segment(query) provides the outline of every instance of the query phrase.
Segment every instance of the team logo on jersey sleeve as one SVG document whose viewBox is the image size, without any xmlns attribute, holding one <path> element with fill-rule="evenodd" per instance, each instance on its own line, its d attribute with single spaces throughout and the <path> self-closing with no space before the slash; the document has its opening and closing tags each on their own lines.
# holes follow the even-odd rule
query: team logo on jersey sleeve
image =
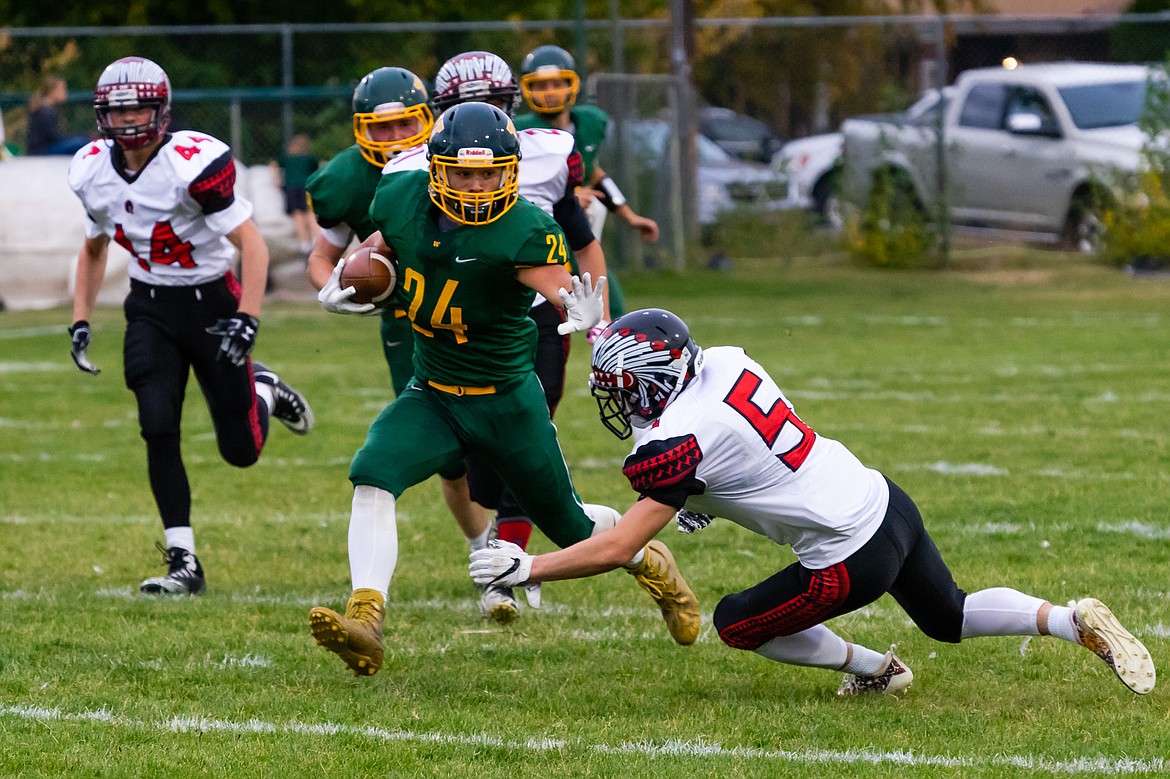
<svg viewBox="0 0 1170 779">
<path fill-rule="evenodd" d="M 671 490 L 696 481 L 700 486 L 695 493 L 703 491 L 696 475 L 698 467 L 703 458 L 701 447 L 693 433 L 683 436 L 660 441 L 653 441 L 641 447 L 625 461 L 623 472 L 635 490 L 644 494 L 657 490 Z"/>
</svg>

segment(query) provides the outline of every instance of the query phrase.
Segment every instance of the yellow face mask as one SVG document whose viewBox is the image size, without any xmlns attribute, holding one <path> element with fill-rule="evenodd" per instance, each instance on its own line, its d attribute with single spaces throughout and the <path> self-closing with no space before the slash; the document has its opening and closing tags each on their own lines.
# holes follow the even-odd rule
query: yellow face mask
<svg viewBox="0 0 1170 779">
<path fill-rule="evenodd" d="M 425 103 L 407 107 L 398 102 L 380 106 L 375 112 L 353 114 L 353 126 L 354 136 L 364 159 L 381 169 L 396 153 L 422 143 L 428 138 L 434 125 L 433 113 Z M 376 140 L 374 136 L 385 132 L 385 124 L 392 123 L 410 123 L 413 131 L 399 129 L 391 134 L 403 136 L 388 140 Z"/>
<path fill-rule="evenodd" d="M 523 75 L 520 80 L 521 92 L 526 102 L 533 111 L 544 114 L 559 113 L 574 105 L 579 94 L 580 82 L 579 75 L 575 71 L 561 69 L 554 65 L 540 67 L 532 73 Z"/>
<path fill-rule="evenodd" d="M 495 221 L 504 215 L 516 202 L 518 195 L 518 156 L 495 157 L 490 149 L 474 147 L 459 150 L 458 156 L 432 156 L 430 164 L 430 198 L 441 211 L 457 223 L 469 225 L 484 225 Z"/>
</svg>

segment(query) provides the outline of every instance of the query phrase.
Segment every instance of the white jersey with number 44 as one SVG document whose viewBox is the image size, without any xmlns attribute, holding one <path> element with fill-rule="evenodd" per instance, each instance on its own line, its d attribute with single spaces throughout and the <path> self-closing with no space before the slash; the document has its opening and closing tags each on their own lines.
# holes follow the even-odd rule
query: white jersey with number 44
<svg viewBox="0 0 1170 779">
<path fill-rule="evenodd" d="M 626 459 L 623 471 L 637 492 L 669 505 L 724 518 L 791 547 L 803 565 L 816 570 L 839 563 L 867 542 L 883 521 L 889 499 L 888 485 L 881 473 L 864 466 L 843 444 L 817 434 L 796 415 L 790 403 L 763 368 L 738 347 L 715 347 L 704 350 L 702 368 L 688 386 L 669 404 L 654 425 L 634 432 L 638 437 L 634 452 Z"/>
<path fill-rule="evenodd" d="M 87 213 L 86 234 L 89 239 L 105 234 L 133 256 L 128 270 L 132 279 L 158 286 L 193 286 L 216 280 L 230 271 L 237 250 L 225 236 L 252 216 L 252 203 L 234 194 L 236 173 L 229 146 L 209 135 L 192 131 L 180 131 L 167 135 L 156 153 L 139 172 L 126 171 L 120 149 L 109 139 L 93 141 L 77 152 L 69 166 L 69 185 L 82 202 Z"/>
</svg>

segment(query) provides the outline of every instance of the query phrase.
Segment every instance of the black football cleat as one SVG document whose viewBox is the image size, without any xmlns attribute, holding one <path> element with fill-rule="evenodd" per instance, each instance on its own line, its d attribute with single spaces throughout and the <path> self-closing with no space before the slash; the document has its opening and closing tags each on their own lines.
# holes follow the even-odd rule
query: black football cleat
<svg viewBox="0 0 1170 779">
<path fill-rule="evenodd" d="M 148 578 L 140 584 L 140 592 L 149 595 L 198 595 L 205 591 L 206 583 L 202 567 L 195 554 L 179 547 L 164 548 L 161 544 L 156 542 L 156 546 L 164 556 L 164 563 L 168 568 L 168 573 L 164 576 Z"/>
</svg>

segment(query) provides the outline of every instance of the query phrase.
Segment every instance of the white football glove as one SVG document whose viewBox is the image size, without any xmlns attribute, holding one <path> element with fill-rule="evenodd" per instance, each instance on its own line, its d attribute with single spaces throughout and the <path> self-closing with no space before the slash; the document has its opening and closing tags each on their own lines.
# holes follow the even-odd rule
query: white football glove
<svg viewBox="0 0 1170 779">
<path fill-rule="evenodd" d="M 558 333 L 562 335 L 589 330 L 601 321 L 604 315 L 604 304 L 602 293 L 606 283 L 606 276 L 598 277 L 596 287 L 592 286 L 590 274 L 585 272 L 583 279 L 573 276 L 571 293 L 562 288 L 558 290 L 566 315 L 566 321 L 558 326 Z"/>
<path fill-rule="evenodd" d="M 324 309 L 332 313 L 356 315 L 363 316 L 373 314 L 377 308 L 371 303 L 361 304 L 350 302 L 349 298 L 357 291 L 352 286 L 342 289 L 340 285 L 340 276 L 347 258 L 342 258 L 338 262 L 327 282 L 318 293 L 318 300 Z"/>
<path fill-rule="evenodd" d="M 539 608 L 541 601 L 540 583 L 531 584 L 527 583 L 531 571 L 533 556 L 528 554 L 517 545 L 506 541 L 492 540 L 487 548 L 473 551 L 470 556 L 469 572 L 475 584 L 480 586 L 523 587 L 529 606 L 533 608 Z"/>
</svg>

